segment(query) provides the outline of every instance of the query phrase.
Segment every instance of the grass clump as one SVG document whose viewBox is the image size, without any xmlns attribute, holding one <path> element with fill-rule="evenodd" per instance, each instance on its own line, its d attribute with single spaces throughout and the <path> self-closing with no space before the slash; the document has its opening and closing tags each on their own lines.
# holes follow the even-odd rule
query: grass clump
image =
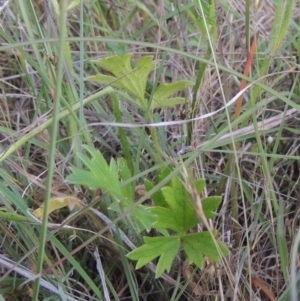
<svg viewBox="0 0 300 301">
<path fill-rule="evenodd" d="M 253 4 L 249 1 L 200 1 L 179 5 L 166 1 L 128 1 L 125 7 L 123 1 L 32 1 L 10 0 L 1 5 L 2 25 L 0 29 L 1 81 L 0 132 L 1 256 L 0 297 L 4 300 L 45 300 L 55 295 L 69 300 L 297 300 L 298 271 L 296 259 L 298 244 L 298 183 L 299 179 L 298 126 L 299 97 L 298 56 L 300 51 L 298 1 L 269 1 Z"/>
</svg>

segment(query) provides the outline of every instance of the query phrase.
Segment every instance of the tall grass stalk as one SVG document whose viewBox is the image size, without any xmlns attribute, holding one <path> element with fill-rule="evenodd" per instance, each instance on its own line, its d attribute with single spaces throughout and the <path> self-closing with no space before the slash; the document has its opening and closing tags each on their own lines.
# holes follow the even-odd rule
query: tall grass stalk
<svg viewBox="0 0 300 301">
<path fill-rule="evenodd" d="M 148 298 L 164 297 L 169 285 L 174 285 L 171 300 L 184 300 L 188 298 L 209 299 L 210 295 L 191 297 L 189 289 L 194 277 L 182 284 L 182 274 L 177 272 L 185 255 L 180 254 L 170 273 L 162 276 L 167 285 L 151 276 L 156 267 L 153 263 L 141 270 L 134 271 L 125 253 L 142 244 L 142 234 L 128 224 L 134 210 L 162 188 L 168 181 L 182 173 L 183 169 L 193 168 L 195 177 L 205 177 L 208 188 L 203 194 L 215 194 L 224 196 L 217 215 L 209 224 L 231 248 L 232 255 L 216 266 L 221 272 L 217 275 L 212 272 L 211 263 L 201 271 L 193 270 L 193 275 L 210 272 L 213 280 L 214 298 L 255 299 L 258 292 L 251 284 L 257 271 L 261 279 L 280 301 L 297 300 L 299 282 L 295 262 L 299 239 L 296 235 L 297 222 L 289 205 L 294 205 L 297 182 L 291 175 L 299 175 L 293 163 L 300 158 L 296 149 L 286 149 L 299 135 L 299 130 L 292 123 L 293 117 L 300 109 L 296 79 L 291 90 L 277 91 L 278 86 L 291 70 L 286 65 L 299 66 L 291 61 L 297 38 L 297 27 L 292 15 L 297 1 L 277 0 L 274 23 L 270 28 L 260 31 L 254 72 L 247 77 L 238 61 L 246 60 L 247 53 L 239 53 L 241 41 L 250 49 L 250 41 L 265 18 L 259 18 L 260 8 L 249 1 L 195 1 L 174 7 L 166 1 L 130 1 L 125 5 L 119 0 L 110 5 L 104 1 L 71 1 L 79 10 L 66 12 L 69 1 L 60 1 L 61 12 L 57 0 L 47 1 L 47 5 L 41 9 L 34 0 L 24 1 L 9 1 L 9 10 L 0 12 L 4 21 L 0 30 L 0 50 L 12 64 L 9 74 L 2 64 L 0 120 L 1 142 L 0 147 L 0 200 L 0 240 L 1 260 L 13 263 L 23 269 L 33 269 L 29 277 L 20 274 L 12 279 L 10 273 L 19 271 L 11 263 L 0 278 L 0 286 L 9 283 L 12 295 L 16 294 L 15 284 L 34 282 L 33 300 L 49 297 L 60 290 L 61 298 L 74 300 L 75 283 L 85 282 L 81 297 L 120 300 L 125 298 L 139 300 L 149 287 Z M 100 191 L 64 183 L 72 168 L 83 166 L 75 155 L 84 151 L 83 144 L 93 145 L 101 150 L 107 148 L 106 156 L 108 162 L 112 156 L 124 156 L 132 174 L 131 178 L 122 183 L 122 189 L 129 185 L 132 190 L 146 178 L 167 166 L 175 167 L 170 175 L 118 215 L 112 214 L 108 195 Z M 145 55 L 154 55 L 157 67 L 149 79 L 143 109 L 135 108 L 131 97 L 113 88 L 84 81 L 85 77 L 100 72 L 92 61 L 115 54 L 121 55 L 133 51 L 132 62 Z M 171 141 L 169 133 L 176 138 L 183 125 L 177 119 L 177 107 L 166 112 L 177 120 L 161 120 L 161 116 L 150 109 L 153 95 L 161 81 L 175 81 L 176 74 L 184 79 L 195 80 L 194 92 L 185 91 L 186 103 L 191 105 L 192 113 L 184 121 L 188 126 L 187 146 L 195 139 L 194 145 L 175 150 L 176 141 Z M 49 214 L 48 206 L 51 194 L 64 195 L 77 194 L 81 199 L 83 208 L 66 218 L 67 208 Z M 228 106 L 229 99 L 236 95 L 241 79 L 248 83 L 242 93 L 249 93 L 249 101 L 234 111 L 238 97 Z M 270 63 L 278 56 L 285 70 L 270 74 Z M 31 212 L 43 202 L 45 207 L 43 221 L 38 222 Z M 129 228 L 137 246 L 125 243 L 123 235 Z M 270 252 L 276 262 L 276 266 L 259 259 L 266 254 L 262 252 Z M 100 236 L 112 228 L 115 236 L 104 242 Z M 109 219 L 104 222 L 94 215 L 100 208 Z M 102 250 L 94 262 L 92 248 Z M 268 46 L 264 44 L 265 32 L 271 32 Z M 154 165 L 142 154 L 142 148 L 148 152 Z M 272 145 L 264 141 L 269 135 L 275 139 Z M 278 103 L 283 107 L 283 114 L 276 113 Z M 52 285 L 54 290 L 47 291 L 44 281 Z M 151 135 L 146 137 L 146 127 L 150 123 Z M 38 197 L 47 184 L 45 197 Z M 216 112 L 209 117 L 202 118 L 206 112 Z M 53 57 L 58 57 L 58 65 L 51 63 Z M 122 147 L 124 154 L 119 154 L 116 144 Z M 201 103 L 197 98 L 197 91 L 201 91 Z M 140 158 L 146 161 L 146 169 L 142 166 Z M 186 185 L 192 185 L 193 180 L 187 179 Z M 116 283 L 115 279 L 126 279 L 121 283 Z M 159 126 L 153 127 L 154 122 L 162 122 Z M 292 258 L 288 255 L 293 244 Z M 95 268 L 100 259 L 103 264 Z M 121 231 L 115 235 L 116 227 Z M 269 123 L 274 116 L 278 119 Z M 46 182 L 43 177 L 48 171 Z M 112 244 L 115 238 L 119 244 Z M 281 58 L 282 49 L 285 57 Z"/>
<path fill-rule="evenodd" d="M 40 125 L 38 126 L 22 137 L 16 142 L 7 149 L 0 154 L 0 162 L 4 161 L 4 160 L 17 150 L 27 142 L 44 130 L 53 125 L 54 121 L 54 116 L 49 118 Z M 113 93 L 115 91 L 110 87 L 108 87 L 92 95 L 84 100 L 84 105 L 86 105 L 96 100 L 100 97 Z M 60 120 L 67 116 L 69 116 L 71 110 L 72 110 L 73 113 L 79 109 L 81 105 L 78 101 L 72 107 L 70 111 L 69 109 L 63 109 L 62 111 L 58 113 L 58 120 Z M 38 145 L 38 142 L 34 143 Z M 61 94 L 60 97 L 62 98 Z"/>
<path fill-rule="evenodd" d="M 65 43 L 66 29 L 65 25 L 66 23 L 66 9 L 67 5 L 66 1 L 61 1 L 61 13 L 59 21 L 60 28 L 61 28 L 59 44 L 57 71 L 56 78 L 56 92 L 54 101 L 53 112 L 53 119 L 51 135 L 51 140 L 49 152 L 49 156 L 48 169 L 46 183 L 46 191 L 44 201 L 44 211 L 41 229 L 37 263 L 36 268 L 36 273 L 38 274 L 42 272 L 45 256 L 45 249 L 46 239 L 48 231 L 48 222 L 50 201 L 52 189 L 53 176 L 55 167 L 55 161 L 57 138 L 58 133 L 59 117 L 60 102 L 62 89 L 63 75 L 63 67 L 65 60 L 64 54 L 65 46 L 64 48 Z M 40 278 L 37 278 L 34 283 L 33 294 L 32 300 L 35 301 L 39 300 Z"/>
</svg>

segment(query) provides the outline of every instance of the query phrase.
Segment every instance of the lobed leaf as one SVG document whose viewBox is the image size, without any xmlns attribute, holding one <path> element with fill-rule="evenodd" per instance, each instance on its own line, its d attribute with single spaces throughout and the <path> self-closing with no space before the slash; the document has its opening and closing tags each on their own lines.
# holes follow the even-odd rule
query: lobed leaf
<svg viewBox="0 0 300 301">
<path fill-rule="evenodd" d="M 200 232 L 202 233 L 188 234 L 182 238 L 182 245 L 185 252 L 188 258 L 190 264 L 195 263 L 196 267 L 203 268 L 204 260 L 204 256 L 208 257 L 214 261 L 219 263 L 222 257 L 229 255 L 229 251 L 226 245 L 212 238 L 211 234 L 207 231 Z M 216 231 L 212 233 L 216 236 Z"/>
<path fill-rule="evenodd" d="M 154 214 L 150 211 L 148 207 L 141 205 L 139 206 L 133 210 L 132 214 L 137 222 L 141 224 L 142 228 L 149 232 L 152 228 L 154 220 Z"/>
<path fill-rule="evenodd" d="M 136 68 L 132 68 L 131 64 L 131 60 L 132 54 L 128 53 L 123 56 L 116 55 L 112 56 L 96 61 L 98 65 L 112 73 L 115 76 L 110 76 L 99 74 L 95 76 L 89 77 L 85 80 L 97 81 L 104 84 L 110 84 L 115 87 L 124 89 L 124 90 L 138 98 L 143 109 L 146 110 L 147 106 L 144 96 L 146 90 L 146 86 L 149 74 L 155 66 L 152 56 L 145 56 L 139 59 L 136 64 Z"/>
<path fill-rule="evenodd" d="M 168 205 L 164 198 L 163 194 L 161 189 L 160 189 L 151 196 L 152 201 L 153 201 L 156 206 L 168 207 Z M 169 175 L 173 168 L 174 167 L 168 166 L 162 170 L 161 171 L 157 178 L 156 183 L 157 184 L 161 182 L 163 180 Z M 148 192 L 153 188 L 154 188 L 155 185 L 146 179 L 144 182 L 145 187 Z M 165 185 L 169 185 L 169 183 Z"/>
<path fill-rule="evenodd" d="M 73 174 L 67 176 L 66 180 L 71 183 L 88 186 L 91 189 L 101 188 L 109 192 L 118 199 L 122 199 L 122 192 L 118 172 L 118 167 L 116 163 L 112 158 L 110 165 L 108 165 L 102 154 L 98 151 L 93 148 L 88 146 L 84 146 L 85 148 L 90 154 L 92 158 L 90 158 L 84 154 L 78 154 L 78 156 L 88 168 L 88 171 L 81 169 L 75 167 L 71 168 Z"/>
<path fill-rule="evenodd" d="M 181 225 L 177 223 L 175 219 L 171 210 L 163 207 L 159 207 L 157 206 L 155 207 L 150 209 L 152 213 L 156 214 L 155 221 L 155 223 L 153 223 L 153 227 L 161 229 L 169 229 L 177 232 L 180 233 L 183 231 Z"/>
<path fill-rule="evenodd" d="M 158 206 L 167 207 L 168 205 L 165 200 L 161 189 L 159 190 L 153 194 L 152 193 L 151 199 L 157 207 Z M 155 185 L 146 179 L 145 178 L 144 183 L 145 187 L 148 192 L 152 189 L 153 189 Z"/>
<path fill-rule="evenodd" d="M 196 225 L 197 225 L 199 221 L 196 212 L 194 208 L 194 201 L 192 197 L 189 192 L 185 188 L 183 183 L 176 177 L 171 180 L 171 186 L 166 187 L 162 188 L 163 195 L 170 208 L 170 215 L 172 215 L 174 222 L 178 224 L 178 228 L 180 228 L 180 232 L 184 232 Z M 155 227 L 161 227 L 159 226 L 163 221 L 163 217 L 157 216 L 157 224 L 155 224 Z"/>
<path fill-rule="evenodd" d="M 206 183 L 204 179 L 199 179 L 195 181 L 195 186 L 198 194 L 201 195 L 201 194 L 204 189 L 206 185 Z"/>
<path fill-rule="evenodd" d="M 127 184 L 128 185 L 122 185 L 123 182 L 128 180 L 131 179 L 132 176 L 129 168 L 125 159 L 124 158 L 120 158 L 117 160 L 118 172 L 117 170 L 120 180 L 122 195 L 128 202 L 127 207 L 131 205 L 134 201 L 134 197 L 135 193 L 134 186 L 132 182 Z"/>
<path fill-rule="evenodd" d="M 181 97 L 175 97 L 173 98 L 169 98 L 157 101 L 158 102 L 154 101 L 152 103 L 152 109 L 163 108 L 171 108 L 177 106 L 175 105 L 184 104 L 186 101 L 186 99 Z"/>
<path fill-rule="evenodd" d="M 219 196 L 211 196 L 206 198 L 201 201 L 204 214 L 205 214 L 206 218 L 212 218 L 216 216 L 217 214 L 213 211 L 220 205 L 222 198 Z"/>
<path fill-rule="evenodd" d="M 146 244 L 129 253 L 127 257 L 132 260 L 138 260 L 136 268 L 140 268 L 147 264 L 157 257 L 160 257 L 157 267 L 156 274 L 156 278 L 160 277 L 165 270 L 169 272 L 173 261 L 176 255 L 179 250 L 180 244 L 180 239 L 177 237 L 144 237 L 144 243 Z"/>
<path fill-rule="evenodd" d="M 194 84 L 194 83 L 190 81 L 186 81 L 182 80 L 181 81 L 177 81 L 170 83 L 168 83 L 160 84 L 155 92 L 153 96 L 153 108 L 163 107 L 167 108 L 168 107 L 176 106 L 175 105 L 184 103 L 186 100 L 183 98 L 178 97 L 174 98 L 168 98 L 171 96 L 189 86 L 195 85 Z"/>
</svg>

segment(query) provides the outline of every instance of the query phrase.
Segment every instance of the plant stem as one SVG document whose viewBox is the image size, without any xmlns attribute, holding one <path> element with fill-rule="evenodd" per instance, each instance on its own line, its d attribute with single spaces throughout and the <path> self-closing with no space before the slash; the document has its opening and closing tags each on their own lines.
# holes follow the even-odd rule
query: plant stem
<svg viewBox="0 0 300 301">
<path fill-rule="evenodd" d="M 66 1 L 62 1 L 61 6 L 61 10 L 60 21 L 61 29 L 59 43 L 59 50 L 56 80 L 56 93 L 54 101 L 53 112 L 53 121 L 51 135 L 51 140 L 49 152 L 49 160 L 47 177 L 46 182 L 46 190 L 44 202 L 44 211 L 43 218 L 40 235 L 40 241 L 38 253 L 38 258 L 36 266 L 36 273 L 38 274 L 42 272 L 45 252 L 45 246 L 46 242 L 49 211 L 50 202 L 52 187 L 52 182 L 55 165 L 56 144 L 59 121 L 59 117 L 60 101 L 62 89 L 63 77 L 64 51 L 64 39 L 66 35 L 66 28 L 64 25 L 66 22 L 66 8 L 67 4 Z M 40 278 L 37 278 L 34 283 L 33 294 L 32 300 L 37 301 L 39 297 L 40 282 Z"/>
<path fill-rule="evenodd" d="M 52 117 L 48 118 L 45 122 L 40 125 L 36 127 L 27 134 L 26 134 L 13 144 L 6 150 L 5 151 L 0 153 L 0 163 L 2 162 L 13 153 L 21 147 L 26 143 L 32 138 L 50 126 L 54 123 L 54 118 Z M 99 99 L 101 97 L 114 92 L 114 88 L 108 87 L 90 96 L 84 100 L 83 105 L 87 105 L 92 102 Z M 58 115 L 58 121 L 67 116 L 71 113 L 69 109 L 63 109 Z M 74 112 L 78 110 L 80 106 L 80 102 L 76 102 L 71 108 L 72 108 L 72 112 Z"/>
<path fill-rule="evenodd" d="M 121 143 L 123 150 L 125 159 L 130 170 L 132 175 L 134 174 L 134 170 L 132 158 L 129 145 L 126 134 L 125 129 L 122 127 L 118 127 L 118 131 L 120 136 Z M 122 118 L 119 106 L 118 100 L 116 97 L 116 93 L 113 93 L 110 95 L 113 106 L 114 114 L 117 122 L 121 123 L 122 122 Z"/>
</svg>

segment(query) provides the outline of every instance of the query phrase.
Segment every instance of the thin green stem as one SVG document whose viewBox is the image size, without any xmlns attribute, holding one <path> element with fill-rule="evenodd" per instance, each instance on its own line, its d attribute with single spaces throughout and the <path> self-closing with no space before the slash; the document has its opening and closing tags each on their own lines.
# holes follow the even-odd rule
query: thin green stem
<svg viewBox="0 0 300 301">
<path fill-rule="evenodd" d="M 251 2 L 250 0 L 246 0 L 246 4 L 245 17 L 246 33 L 246 47 L 248 51 L 250 48 L 250 6 Z"/>
<path fill-rule="evenodd" d="M 80 124 L 83 125 L 85 124 L 85 119 L 83 111 L 84 89 L 85 89 L 84 84 L 84 64 L 85 46 L 84 41 L 81 38 L 79 48 L 80 48 L 80 56 L 79 77 L 79 100 L 80 104 L 79 117 Z M 84 24 L 83 20 L 84 8 L 84 0 L 80 1 L 80 38 L 84 37 Z M 82 142 L 81 135 L 79 135 L 78 140 L 78 149 L 80 153 L 82 149 Z M 81 167 L 82 164 L 80 160 L 77 161 L 77 167 Z"/>
<path fill-rule="evenodd" d="M 121 143 L 123 150 L 125 159 L 130 170 L 132 175 L 134 174 L 134 169 L 133 165 L 132 158 L 129 145 L 127 138 L 125 129 L 122 127 L 118 127 Z M 122 123 L 122 116 L 120 111 L 119 104 L 118 100 L 116 96 L 116 93 L 113 93 L 110 95 L 113 106 L 114 113 L 116 120 L 118 123 Z"/>
<path fill-rule="evenodd" d="M 53 113 L 53 121 L 51 135 L 51 140 L 49 152 L 49 160 L 47 177 L 46 182 L 46 191 L 44 201 L 44 209 L 43 220 L 41 228 L 40 237 L 40 241 L 38 253 L 38 258 L 36 268 L 36 272 L 37 274 L 41 272 L 43 268 L 46 240 L 48 229 L 47 229 L 52 186 L 53 175 L 55 167 L 56 144 L 59 121 L 59 117 L 60 101 L 62 89 L 63 77 L 64 49 L 66 30 L 65 24 L 66 20 L 66 8 L 67 4 L 65 0 L 61 2 L 61 10 L 60 21 L 61 29 L 59 43 L 59 50 L 56 81 L 56 93 L 54 102 Z M 37 301 L 39 297 L 40 282 L 40 278 L 37 278 L 34 283 L 33 294 L 32 300 Z"/>
<path fill-rule="evenodd" d="M 32 138 L 34 137 L 54 123 L 54 120 L 52 116 L 51 118 L 49 118 L 43 123 L 32 130 L 27 134 L 22 137 L 16 142 L 10 146 L 7 150 L 0 153 L 0 162 L 2 162 Z M 100 91 L 85 99 L 83 105 L 87 105 L 96 100 L 106 95 L 110 94 L 114 92 L 114 88 L 108 87 Z M 60 120 L 66 117 L 70 114 L 70 110 L 68 109 L 63 109 L 58 115 L 58 120 Z M 73 113 L 78 110 L 79 110 L 80 106 L 80 102 L 76 102 L 76 103 L 72 105 L 71 109 Z"/>
<path fill-rule="evenodd" d="M 207 65 L 206 63 L 202 63 L 199 69 L 194 87 L 193 92 L 192 106 L 191 110 L 190 119 L 192 119 L 196 117 L 197 111 L 197 107 L 196 107 L 199 102 L 197 100 L 198 91 L 200 88 L 201 84 Z M 188 125 L 187 136 L 186 144 L 187 146 L 191 145 L 192 141 L 193 130 L 194 126 L 194 122 L 190 122 Z M 209 47 L 206 52 L 205 59 L 208 60 L 211 56 L 211 48 Z"/>
</svg>

